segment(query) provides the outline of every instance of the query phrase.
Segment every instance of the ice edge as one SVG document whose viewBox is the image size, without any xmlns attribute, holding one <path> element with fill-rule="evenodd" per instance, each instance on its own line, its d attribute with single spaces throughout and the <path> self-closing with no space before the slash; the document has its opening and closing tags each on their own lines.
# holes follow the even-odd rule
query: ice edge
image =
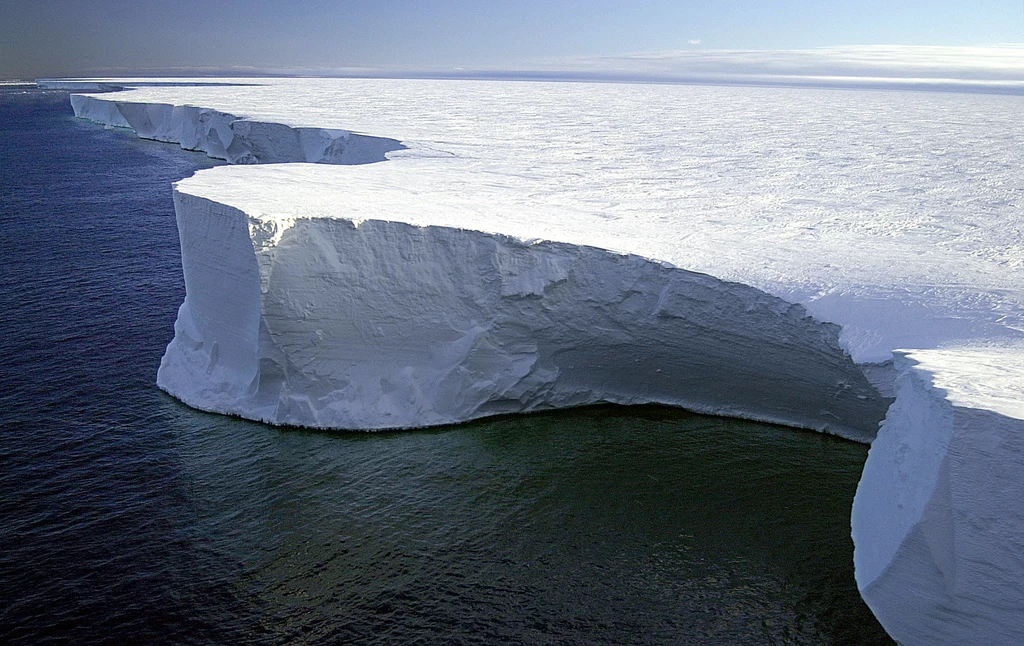
<svg viewBox="0 0 1024 646">
<path fill-rule="evenodd" d="M 347 415 L 331 419 L 307 412 L 328 406 L 331 402 L 303 403 L 279 399 L 272 412 L 238 398 L 229 406 L 221 396 L 215 405 L 208 395 L 224 385 L 207 387 L 207 396 L 170 383 L 174 380 L 163 376 L 158 384 L 193 407 L 251 417 L 270 423 L 349 428 L 405 428 L 457 422 L 493 414 L 607 401 L 617 403 L 659 402 L 679 406 L 693 411 L 775 423 L 827 432 L 862 442 L 870 442 L 887 403 L 862 376 L 838 345 L 838 327 L 812 320 L 801 307 L 776 299 L 796 314 L 795 318 L 808 321 L 812 331 L 803 331 L 808 343 L 819 343 L 831 374 L 820 383 L 801 383 L 805 396 L 816 389 L 818 399 L 803 411 L 779 391 L 775 403 L 764 393 L 778 390 L 773 384 L 800 381 L 796 372 L 783 376 L 769 366 L 779 358 L 764 360 L 757 370 L 748 364 L 739 382 L 716 384 L 717 391 L 735 389 L 741 382 L 746 395 L 734 401 L 716 402 L 677 393 L 652 397 L 639 393 L 625 394 L 591 386 L 574 388 L 576 392 L 543 401 L 525 401 L 521 395 L 516 405 L 494 406 L 492 402 L 478 402 L 459 411 L 421 413 L 417 418 L 390 421 Z M 314 161 L 343 164 L 370 163 L 386 159 L 386 152 L 403 147 L 398 141 L 333 130 L 302 128 L 251 121 L 222 112 L 189 106 L 137 103 L 112 98 L 73 94 L 71 99 L 76 115 L 108 126 L 132 128 L 140 137 L 175 143 L 237 164 L 282 161 Z M 774 299 L 756 289 L 677 269 L 663 262 L 644 258 L 639 260 L 665 270 L 693 276 Z M 187 215 L 183 216 L 182 183 L 177 184 L 175 194 L 185 264 Z M 515 241 L 507 236 L 462 231 L 453 235 L 470 234 L 502 241 L 504 248 L 514 241 L 533 248 L 529 253 L 536 256 L 538 241 Z M 708 379 L 691 374 L 679 384 L 689 383 L 691 390 L 710 398 L 713 389 L 700 385 Z M 561 249 L 611 258 L 615 251 L 560 244 Z M 268 223 L 250 215 L 249 230 L 266 229 Z M 258 247 L 268 242 L 249 239 L 263 265 L 268 258 Z M 333 142 L 349 140 L 362 137 L 361 146 L 336 146 Z M 186 320 L 191 312 L 187 296 L 178 320 Z M 187 336 L 182 325 L 178 325 L 175 339 Z M 737 322 L 721 320 L 715 323 L 724 329 Z M 689 353 L 707 352 L 706 346 L 688 348 Z M 307 415 L 281 412 L 294 409 L 306 409 Z M 195 285 L 188 291 L 189 270 L 185 268 L 187 291 L 197 292 Z M 193 375 L 179 384 L 196 383 Z M 161 375 L 170 374 L 171 368 L 161 367 Z M 365 227 L 363 222 L 348 221 L 354 226 Z M 802 370 L 817 373 L 807 363 Z M 416 407 L 422 410 L 425 402 L 416 400 Z M 426 227 L 440 232 L 446 227 Z M 508 340 L 496 338 L 499 346 Z M 382 419 L 394 417 L 384 413 Z"/>
</svg>

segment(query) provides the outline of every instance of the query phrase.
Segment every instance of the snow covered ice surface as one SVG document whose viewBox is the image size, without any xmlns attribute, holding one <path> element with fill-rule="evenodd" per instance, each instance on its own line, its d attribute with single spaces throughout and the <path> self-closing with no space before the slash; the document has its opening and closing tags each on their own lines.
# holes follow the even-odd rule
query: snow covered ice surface
<svg viewBox="0 0 1024 646">
<path fill-rule="evenodd" d="M 882 623 L 903 643 L 955 643 L 982 622 L 994 641 L 1021 642 L 1024 608 L 1014 586 L 1023 568 L 997 544 L 1016 545 L 1022 496 L 988 495 L 1004 484 L 973 473 L 1008 474 L 1018 467 L 1019 375 L 1005 376 L 1024 348 L 1024 175 L 1024 97 L 1013 95 L 705 86 L 346 79 L 244 79 L 244 86 L 156 86 L 74 99 L 77 114 L 239 162 L 275 161 L 372 162 L 358 167 L 297 164 L 212 168 L 178 184 L 175 195 L 188 293 L 158 379 L 161 386 L 195 406 L 284 423 L 370 428 L 432 424 L 494 413 L 595 401 L 657 401 L 869 438 L 885 404 L 836 347 L 835 328 L 804 318 L 797 302 L 819 320 L 843 326 L 837 342 L 860 364 L 886 362 L 897 353 L 897 397 L 869 457 L 854 516 L 858 583 Z M 977 529 L 980 556 L 955 537 Z M 921 590 L 921 602 L 908 606 L 910 588 Z"/>
<path fill-rule="evenodd" d="M 389 181 L 376 170 L 391 164 L 343 168 L 291 164 L 221 168 L 178 182 L 175 196 L 187 295 L 157 380 L 161 388 L 198 407 L 280 423 L 363 429 L 437 425 L 493 414 L 606 401 L 622 403 L 661 402 L 700 411 L 778 422 L 869 440 L 885 404 L 838 345 L 837 329 L 807 317 L 803 309 L 751 287 L 676 268 L 643 257 L 569 243 L 528 240 L 505 233 L 504 223 L 523 217 L 518 206 L 497 195 L 475 194 L 476 211 L 459 217 L 461 206 L 400 175 Z"/>
<path fill-rule="evenodd" d="M 931 348 L 950 342 L 1024 337 L 1021 285 L 1024 258 L 1021 163 L 1024 159 L 1020 96 L 777 88 L 563 83 L 332 79 L 235 79 L 239 86 L 146 87 L 126 93 L 95 95 L 103 101 L 199 106 L 261 122 L 356 133 L 400 141 L 409 149 L 387 153 L 391 163 L 377 165 L 364 176 L 423 192 L 420 220 L 471 226 L 496 223 L 483 206 L 490 199 L 516 206 L 518 216 L 501 221 L 502 231 L 518 237 L 556 240 L 630 252 L 752 286 L 808 308 L 818 318 L 843 325 L 843 343 L 857 362 L 886 361 L 895 348 Z M 374 205 L 351 202 L 356 217 L 376 217 Z M 351 169 L 337 167 L 338 178 L 347 177 Z"/>
</svg>

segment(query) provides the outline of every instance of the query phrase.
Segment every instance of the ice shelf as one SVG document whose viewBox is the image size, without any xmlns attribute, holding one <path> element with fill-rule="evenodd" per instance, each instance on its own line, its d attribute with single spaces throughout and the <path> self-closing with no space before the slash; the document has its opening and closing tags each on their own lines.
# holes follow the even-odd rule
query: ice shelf
<svg viewBox="0 0 1024 646">
<path fill-rule="evenodd" d="M 176 184 L 175 199 L 187 296 L 158 376 L 159 386 L 196 407 L 277 423 L 352 429 L 404 428 L 457 422 L 486 415 L 600 402 L 672 404 L 701 412 L 734 416 L 826 431 L 863 441 L 871 440 L 886 404 L 838 344 L 838 327 L 809 318 L 804 308 L 752 288 L 641 257 L 588 246 L 522 239 L 495 231 L 424 224 L 398 213 L 415 213 L 420 196 L 399 186 L 367 185 L 359 173 L 339 175 L 326 167 L 294 165 L 213 168 Z M 352 202 L 372 204 L 389 218 L 356 218 L 346 207 Z M 304 191 L 309 182 L 322 190 Z"/>
<path fill-rule="evenodd" d="M 237 162 L 310 161 L 364 165 L 293 164 L 214 168 L 177 183 L 175 197 L 187 294 L 158 377 L 159 385 L 194 406 L 279 423 L 366 429 L 439 424 L 491 414 L 602 401 L 667 403 L 705 412 L 773 421 L 869 441 L 888 402 L 867 381 L 896 396 L 869 455 L 853 511 L 856 577 L 863 596 L 888 631 L 903 644 L 1016 643 L 1024 642 L 1022 425 L 1024 366 L 1024 133 L 1018 125 L 1024 97 L 960 94 L 666 86 L 248 78 L 246 88 L 155 85 L 117 94 L 72 97 L 78 115 Z"/>
</svg>

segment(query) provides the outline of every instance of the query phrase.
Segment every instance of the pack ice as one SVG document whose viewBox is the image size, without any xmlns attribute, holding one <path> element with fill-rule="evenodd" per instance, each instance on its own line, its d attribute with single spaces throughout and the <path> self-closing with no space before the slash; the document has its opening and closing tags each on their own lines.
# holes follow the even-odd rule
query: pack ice
<svg viewBox="0 0 1024 646">
<path fill-rule="evenodd" d="M 894 400 L 870 452 L 853 513 L 856 577 L 863 596 L 890 634 L 904 644 L 1024 642 L 1021 549 L 1021 374 L 1024 274 L 1021 96 L 714 87 L 309 79 L 274 79 L 234 86 L 156 87 L 72 98 L 78 115 L 234 161 L 388 162 L 349 166 L 298 163 L 214 168 L 178 183 L 174 192 L 187 294 L 157 378 L 160 386 L 193 406 L 276 423 L 366 429 L 442 424 L 492 414 L 596 402 L 653 402 L 816 429 L 870 442 L 888 403 L 863 375 Z"/>
</svg>

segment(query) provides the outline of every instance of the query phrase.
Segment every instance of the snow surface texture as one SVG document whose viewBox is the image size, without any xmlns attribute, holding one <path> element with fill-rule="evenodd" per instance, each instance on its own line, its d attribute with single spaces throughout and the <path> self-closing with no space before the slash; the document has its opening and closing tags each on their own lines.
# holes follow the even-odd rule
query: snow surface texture
<svg viewBox="0 0 1024 646">
<path fill-rule="evenodd" d="M 235 79 L 249 86 L 158 86 L 95 97 L 106 102 L 199 106 L 252 121 L 358 133 L 402 141 L 407 149 L 386 153 L 390 163 L 371 165 L 362 180 L 419 195 L 417 210 L 428 223 L 503 232 L 524 239 L 537 238 L 625 251 L 756 287 L 806 307 L 815 318 L 843 325 L 841 340 L 856 362 L 885 362 L 897 348 L 933 348 L 952 343 L 1024 338 L 1024 175 L 1023 97 L 972 94 L 660 85 L 344 79 Z M 371 203 L 347 202 L 362 217 L 391 217 Z M 336 168 L 316 181 L 344 182 L 350 168 Z M 293 169 L 295 182 L 303 183 L 302 170 Z M 114 124 L 100 111 L 90 117 Z"/>
<path fill-rule="evenodd" d="M 187 295 L 157 378 L 159 386 L 195 407 L 283 424 L 358 429 L 415 427 L 456 422 L 487 415 L 607 401 L 625 404 L 659 402 L 696 410 L 826 431 L 869 442 L 886 405 L 838 345 L 838 329 L 808 317 L 803 308 L 751 288 L 642 258 L 579 245 L 521 240 L 500 234 L 441 226 L 420 226 L 396 219 L 355 221 L 345 216 L 348 192 L 338 186 L 316 196 L 336 208 L 321 212 L 294 194 L 292 165 L 213 169 L 177 183 L 175 197 Z"/>
<path fill-rule="evenodd" d="M 898 357 L 898 394 L 872 447 L 854 503 L 852 518 L 856 575 L 861 594 L 891 636 L 904 645 L 975 644 L 1020 644 L 1024 638 L 1024 580 L 1021 576 L 1024 551 L 1024 525 L 1021 521 L 1024 496 L 1024 352 L 1021 348 L 986 348 L 902 352 Z"/>
</svg>

